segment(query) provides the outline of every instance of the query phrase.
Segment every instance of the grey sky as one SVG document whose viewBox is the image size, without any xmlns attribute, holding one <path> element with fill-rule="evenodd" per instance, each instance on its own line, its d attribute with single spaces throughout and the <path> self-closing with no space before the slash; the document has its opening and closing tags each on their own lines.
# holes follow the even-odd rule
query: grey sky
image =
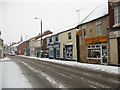
<svg viewBox="0 0 120 90">
<path fill-rule="evenodd" d="M 27 35 L 27 38 L 30 38 L 40 33 L 40 28 L 39 21 L 34 19 L 36 17 L 38 17 L 42 19 L 43 23 L 43 31 L 48 30 L 50 30 L 54 32 L 59 30 L 63 30 L 74 25 L 77 25 L 78 17 L 76 11 L 78 9 L 85 8 L 84 10 L 80 11 L 80 20 L 81 20 L 90 12 L 97 6 L 103 3 L 106 3 L 107 5 L 107 0 L 38 0 L 2 0 L 0 3 L 0 29 L 2 32 L 2 38 L 4 39 L 7 44 L 13 41 L 19 41 L 22 34 L 24 41 L 25 39 L 25 35 Z"/>
</svg>

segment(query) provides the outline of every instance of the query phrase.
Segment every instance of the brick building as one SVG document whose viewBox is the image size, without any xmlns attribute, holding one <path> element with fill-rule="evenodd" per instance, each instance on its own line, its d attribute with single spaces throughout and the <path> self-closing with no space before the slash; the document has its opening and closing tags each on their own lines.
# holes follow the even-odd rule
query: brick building
<svg viewBox="0 0 120 90">
<path fill-rule="evenodd" d="M 109 10 L 109 27 L 110 33 L 109 31 L 110 45 L 110 64 L 116 65 L 120 65 L 120 0 L 109 0 L 108 4 Z"/>
</svg>

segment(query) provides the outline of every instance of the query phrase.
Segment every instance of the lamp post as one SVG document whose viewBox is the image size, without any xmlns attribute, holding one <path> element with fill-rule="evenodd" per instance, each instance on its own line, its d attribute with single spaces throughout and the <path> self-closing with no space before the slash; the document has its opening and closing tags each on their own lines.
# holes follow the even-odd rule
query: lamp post
<svg viewBox="0 0 120 90">
<path fill-rule="evenodd" d="M 78 12 L 78 26 L 80 24 L 79 17 L 79 15 L 80 11 L 84 9 L 84 8 L 80 9 L 75 11 Z"/>
<path fill-rule="evenodd" d="M 40 20 L 41 32 L 41 57 L 42 55 L 42 48 L 43 50 L 42 41 L 42 19 L 40 18 L 35 17 L 35 19 Z"/>
</svg>

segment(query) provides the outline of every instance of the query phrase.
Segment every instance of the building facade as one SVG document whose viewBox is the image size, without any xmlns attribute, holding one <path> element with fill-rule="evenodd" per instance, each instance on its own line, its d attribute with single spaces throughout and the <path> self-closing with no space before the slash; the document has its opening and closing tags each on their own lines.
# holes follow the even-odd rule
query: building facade
<svg viewBox="0 0 120 90">
<path fill-rule="evenodd" d="M 59 34 L 56 34 L 52 35 L 48 37 L 47 38 L 47 47 L 49 50 L 49 58 L 56 59 L 60 59 L 60 45 L 59 38 Z"/>
<path fill-rule="evenodd" d="M 18 55 L 24 55 L 29 56 L 29 50 L 28 45 L 29 47 L 29 42 L 27 41 L 23 41 L 25 42 L 21 42 L 18 46 L 17 48 L 18 50 Z"/>
<path fill-rule="evenodd" d="M 77 46 L 78 50 L 80 50 L 78 55 L 80 56 L 80 57 L 76 59 L 81 59 L 77 61 L 88 63 L 105 64 L 109 64 L 109 56 L 110 58 L 109 51 L 109 39 L 108 30 L 109 22 L 109 18 L 107 10 L 107 7 L 101 6 L 98 7 L 91 12 L 81 23 L 81 24 L 76 28 L 80 30 L 78 32 L 77 30 L 77 35 L 79 35 L 79 39 L 77 39 L 77 42 L 79 42 L 79 46 Z M 99 13 L 100 9 L 102 13 L 102 14 Z M 105 12 L 102 12 L 103 11 Z M 78 51 L 77 52 L 78 54 Z"/>
<path fill-rule="evenodd" d="M 36 56 L 35 51 L 35 38 L 31 38 L 30 40 L 29 38 L 29 44 L 30 56 L 36 57 L 34 56 Z"/>
<path fill-rule="evenodd" d="M 59 33 L 60 48 L 60 58 L 66 60 L 75 60 L 76 62 L 77 58 L 76 44 L 76 28 L 72 28 L 72 29 L 67 30 Z"/>
<path fill-rule="evenodd" d="M 120 1 L 119 0 L 117 1 L 113 2 L 115 1 L 111 1 L 108 3 L 109 11 L 109 27 L 110 33 L 109 31 L 110 45 L 110 64 L 115 65 L 120 65 Z"/>
<path fill-rule="evenodd" d="M 1 30 L 0 33 L 0 58 L 3 58 L 4 56 L 4 50 L 3 43 L 3 39 L 1 39 Z"/>
</svg>

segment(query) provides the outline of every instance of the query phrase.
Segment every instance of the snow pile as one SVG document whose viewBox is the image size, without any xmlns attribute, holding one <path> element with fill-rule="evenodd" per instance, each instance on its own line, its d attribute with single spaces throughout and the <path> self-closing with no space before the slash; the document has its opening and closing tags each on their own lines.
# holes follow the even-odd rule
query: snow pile
<svg viewBox="0 0 120 90">
<path fill-rule="evenodd" d="M 98 70 L 110 73 L 116 74 L 120 74 L 120 72 L 117 71 L 120 70 L 120 67 L 110 66 L 101 65 L 93 64 L 82 63 L 71 61 L 66 61 L 53 59 L 43 58 L 32 57 L 24 56 L 21 55 L 21 57 L 32 58 L 33 59 L 46 61 L 50 62 L 63 64 L 66 65 L 75 66 L 85 68 L 93 69 L 94 70 Z"/>
<path fill-rule="evenodd" d="M 1 75 L 0 76 L 0 89 L 5 88 L 31 88 L 32 86 L 31 85 L 22 73 L 18 66 L 13 62 L 10 62 L 5 60 L 10 60 L 10 58 L 5 58 L 3 59 L 2 60 L 2 61 L 6 61 L 7 62 L 1 62 L 0 65 L 0 69 L 1 67 L 0 72 Z"/>
</svg>

